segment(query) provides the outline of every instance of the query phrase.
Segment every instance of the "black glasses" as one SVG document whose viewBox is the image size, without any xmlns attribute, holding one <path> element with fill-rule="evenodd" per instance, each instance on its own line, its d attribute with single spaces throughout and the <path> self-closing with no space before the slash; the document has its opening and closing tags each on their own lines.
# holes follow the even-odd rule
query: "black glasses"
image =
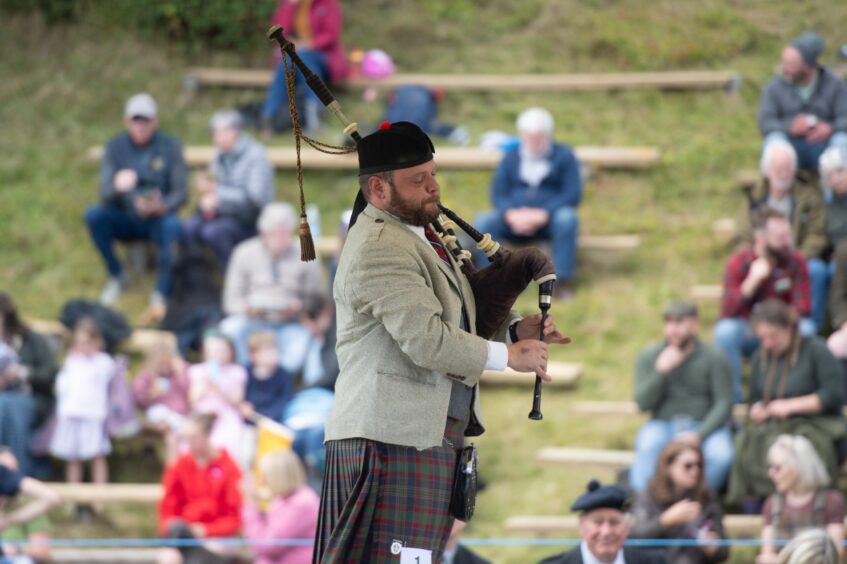
<svg viewBox="0 0 847 564">
<path fill-rule="evenodd" d="M 701 468 L 701 464 L 699 463 L 690 462 L 684 464 L 683 467 L 685 471 L 690 471 L 694 469 L 700 470 Z"/>
</svg>

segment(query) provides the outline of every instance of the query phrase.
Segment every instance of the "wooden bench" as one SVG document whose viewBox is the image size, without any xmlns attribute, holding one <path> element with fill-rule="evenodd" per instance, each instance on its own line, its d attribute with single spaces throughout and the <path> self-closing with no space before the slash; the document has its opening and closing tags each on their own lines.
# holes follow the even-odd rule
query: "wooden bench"
<svg viewBox="0 0 847 564">
<path fill-rule="evenodd" d="M 551 361 L 548 364 L 548 372 L 553 378 L 552 382 L 544 383 L 545 388 L 551 386 L 558 388 L 573 388 L 578 384 L 584 368 L 579 364 Z M 485 371 L 480 379 L 482 383 L 488 385 L 512 385 L 533 386 L 535 381 L 535 373 L 518 372 L 511 369 L 504 371 Z"/>
<path fill-rule="evenodd" d="M 661 156 L 659 149 L 652 147 L 617 147 L 581 146 L 575 148 L 575 153 L 579 161 L 588 167 L 615 169 L 641 169 L 653 167 L 659 163 Z M 436 154 L 436 161 L 440 170 L 493 170 L 501 160 L 503 153 L 495 149 L 490 150 L 468 147 L 438 147 Z M 305 146 L 301 152 L 301 165 L 307 169 L 354 171 L 359 167 L 356 154 L 335 155 L 323 153 Z M 294 147 L 267 147 L 267 155 L 275 167 L 293 170 L 296 163 L 296 152 Z M 211 146 L 186 146 L 184 152 L 186 161 L 189 167 L 205 167 L 213 158 L 216 149 Z M 88 148 L 87 158 L 91 160 L 101 160 L 103 153 L 102 145 Z"/>
<path fill-rule="evenodd" d="M 97 563 L 112 564 L 117 563 L 152 564 L 156 562 L 159 548 L 147 548 L 129 547 L 127 548 L 56 548 L 51 551 L 52 562 L 70 564 L 93 564 Z"/>
<path fill-rule="evenodd" d="M 589 470 L 593 472 L 616 472 L 629 466 L 635 458 L 634 451 L 626 450 L 612 450 L 571 447 L 546 447 L 539 450 L 536 454 L 536 461 L 544 464 L 565 465 L 578 465 L 580 469 Z"/>
<path fill-rule="evenodd" d="M 505 522 L 504 527 L 507 532 L 519 534 L 554 535 L 578 535 L 579 517 L 575 515 L 567 515 L 565 516 L 515 516 L 508 518 Z M 759 536 L 763 523 L 762 517 L 758 515 L 744 515 L 730 514 L 724 516 L 723 521 L 726 534 L 732 537 L 741 537 L 746 538 Z"/>
<path fill-rule="evenodd" d="M 169 332 L 153 329 L 142 329 L 134 329 L 130 337 L 119 346 L 120 350 L 127 353 L 144 354 L 155 344 L 164 343 L 176 350 L 177 344 L 175 335 Z M 30 328 L 38 333 L 44 334 L 65 342 L 70 338 L 70 332 L 61 322 L 54 320 L 30 319 L 25 320 Z"/>
<path fill-rule="evenodd" d="M 688 71 L 631 72 L 625 73 L 553 74 L 398 74 L 380 79 L 361 78 L 349 80 L 338 86 L 350 89 L 362 89 L 372 87 L 380 89 L 388 89 L 403 85 L 413 84 L 452 91 L 472 91 L 551 92 L 650 89 L 671 90 L 691 90 L 722 89 L 734 93 L 740 89 L 741 77 L 739 73 L 731 70 L 694 70 Z M 206 86 L 266 89 L 275 75 L 272 69 L 244 69 L 196 67 L 186 71 L 183 83 L 183 96 L 186 101 Z"/>
<path fill-rule="evenodd" d="M 103 485 L 89 483 L 75 484 L 53 482 L 46 484 L 61 497 L 63 502 L 84 503 L 103 503 L 107 504 L 116 503 L 151 504 L 158 503 L 163 494 L 162 484 L 156 483 L 111 483 Z"/>
<path fill-rule="evenodd" d="M 704 302 L 719 302 L 723 294 L 722 286 L 718 284 L 712 285 L 696 285 L 691 287 L 689 291 L 689 296 L 692 300 Z"/>
</svg>

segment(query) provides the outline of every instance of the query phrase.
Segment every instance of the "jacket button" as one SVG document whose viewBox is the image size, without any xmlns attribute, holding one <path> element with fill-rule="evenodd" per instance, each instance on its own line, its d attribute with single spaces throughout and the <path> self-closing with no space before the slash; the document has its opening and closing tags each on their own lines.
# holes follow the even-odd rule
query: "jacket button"
<svg viewBox="0 0 847 564">
<path fill-rule="evenodd" d="M 376 220 L 375 218 L 375 223 L 382 223 L 385 221 L 382 219 L 377 218 Z"/>
</svg>

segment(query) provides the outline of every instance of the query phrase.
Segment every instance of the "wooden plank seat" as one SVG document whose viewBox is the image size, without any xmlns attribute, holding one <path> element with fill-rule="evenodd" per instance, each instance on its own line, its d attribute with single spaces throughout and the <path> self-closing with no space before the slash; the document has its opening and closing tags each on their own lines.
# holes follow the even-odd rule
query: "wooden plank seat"
<svg viewBox="0 0 847 564">
<path fill-rule="evenodd" d="M 613 450 L 572 447 L 543 447 L 536 454 L 536 461 L 544 464 L 567 465 L 578 465 L 582 468 L 587 468 L 605 470 L 619 470 L 630 465 L 634 459 L 634 451 L 626 450 Z"/>
<path fill-rule="evenodd" d="M 722 286 L 718 284 L 712 285 L 696 285 L 691 287 L 689 291 L 689 297 L 693 300 L 707 302 L 719 302 L 722 296 L 723 291 Z"/>
<path fill-rule="evenodd" d="M 130 337 L 120 345 L 119 349 L 124 352 L 142 354 L 155 344 L 164 343 L 176 349 L 176 338 L 174 334 L 169 332 L 153 329 L 138 328 L 134 329 Z M 32 330 L 66 342 L 70 336 L 69 330 L 60 322 L 56 320 L 30 319 L 25 320 Z"/>
<path fill-rule="evenodd" d="M 617 169 L 641 169 L 655 166 L 660 160 L 661 154 L 658 148 L 647 147 L 581 146 L 575 148 L 575 153 L 580 162 L 590 167 Z M 493 170 L 502 159 L 502 152 L 496 149 L 486 150 L 470 147 L 438 147 L 437 152 L 437 162 L 440 170 Z M 354 171 L 359 167 L 356 154 L 336 155 L 326 154 L 305 146 L 301 152 L 302 166 L 307 169 L 336 170 Z M 187 164 L 192 167 L 205 167 L 212 160 L 215 150 L 213 146 L 187 146 L 184 153 Z M 267 154 L 274 166 L 279 168 L 294 169 L 296 162 L 296 152 L 294 147 L 268 147 Z M 90 160 L 98 160 L 102 158 L 103 146 L 96 146 L 88 149 L 87 156 Z"/>
<path fill-rule="evenodd" d="M 97 503 L 110 504 L 117 503 L 150 504 L 158 503 L 163 493 L 163 489 L 160 483 L 111 483 L 103 485 L 88 483 L 76 484 L 51 482 L 47 484 L 51 489 L 61 497 L 63 502 L 86 503 Z"/>
<path fill-rule="evenodd" d="M 553 378 L 552 382 L 545 382 L 543 386 L 551 386 L 559 388 L 573 388 L 578 384 L 584 368 L 579 364 L 551 361 L 548 364 L 548 372 Z M 533 386 L 535 379 L 535 373 L 518 372 L 511 369 L 502 372 L 494 371 L 485 371 L 482 376 L 481 381 L 484 385 L 518 385 Z"/>
<path fill-rule="evenodd" d="M 517 534 L 554 535 L 576 536 L 579 534 L 578 527 L 578 515 L 566 515 L 564 516 L 515 516 L 507 518 L 504 527 L 507 532 Z M 727 534 L 731 537 L 759 537 L 763 522 L 761 515 L 746 515 L 730 514 L 724 516 L 723 523 Z"/>
<path fill-rule="evenodd" d="M 452 91 L 472 91 L 553 92 L 649 89 L 672 90 L 691 90 L 724 89 L 730 92 L 738 92 L 742 79 L 738 72 L 730 70 L 689 70 L 684 71 L 632 72 L 623 73 L 537 74 L 397 74 L 381 79 L 358 78 L 349 80 L 338 86 L 350 89 L 362 89 L 371 87 L 387 89 L 403 85 L 415 84 Z M 204 67 L 189 68 L 184 77 L 184 97 L 189 98 L 206 86 L 238 88 L 267 88 L 274 76 L 273 69 L 243 69 Z"/>
</svg>

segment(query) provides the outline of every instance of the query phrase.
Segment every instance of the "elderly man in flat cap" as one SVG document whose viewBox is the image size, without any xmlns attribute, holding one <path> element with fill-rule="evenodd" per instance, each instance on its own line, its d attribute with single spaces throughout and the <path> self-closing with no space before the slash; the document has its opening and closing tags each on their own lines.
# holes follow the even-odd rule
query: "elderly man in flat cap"
<svg viewBox="0 0 847 564">
<path fill-rule="evenodd" d="M 816 171 L 821 154 L 829 146 L 847 147 L 847 84 L 828 69 L 818 64 L 818 58 L 825 46 L 821 36 L 813 32 L 805 32 L 783 47 L 781 58 L 781 74 L 773 78 L 765 87 L 761 99 L 758 117 L 759 128 L 764 138 L 764 146 L 774 139 L 785 139 L 793 145 L 798 155 L 799 169 Z"/>
<path fill-rule="evenodd" d="M 540 564 L 655 564 L 665 562 L 664 556 L 636 550 L 623 546 L 628 534 L 631 523 L 631 518 L 627 511 L 629 504 L 628 494 L 622 488 L 612 485 L 604 486 L 593 479 L 587 486 L 586 492 L 575 501 L 570 511 L 580 512 L 579 523 L 579 530 L 582 541 L 580 545 L 569 551 L 543 559 Z"/>
<path fill-rule="evenodd" d="M 339 261 L 334 287 L 337 310 L 337 354 L 340 367 L 335 400 L 326 425 L 326 463 L 314 561 L 325 563 L 374 562 L 439 562 L 452 527 L 451 490 L 463 437 L 483 433 L 478 384 L 484 369 L 513 369 L 538 373 L 546 381 L 547 344 L 567 342 L 551 321 L 544 326 L 545 342 L 533 338 L 541 332 L 540 315 L 521 320 L 513 313 L 496 334 L 497 343 L 475 335 L 475 303 L 469 282 L 433 232 L 431 225 L 438 217 L 440 191 L 431 141 L 414 123 L 383 123 L 379 130 L 358 142 L 360 193 L 348 237 Z M 517 342 L 506 339 L 510 332 Z"/>
</svg>

